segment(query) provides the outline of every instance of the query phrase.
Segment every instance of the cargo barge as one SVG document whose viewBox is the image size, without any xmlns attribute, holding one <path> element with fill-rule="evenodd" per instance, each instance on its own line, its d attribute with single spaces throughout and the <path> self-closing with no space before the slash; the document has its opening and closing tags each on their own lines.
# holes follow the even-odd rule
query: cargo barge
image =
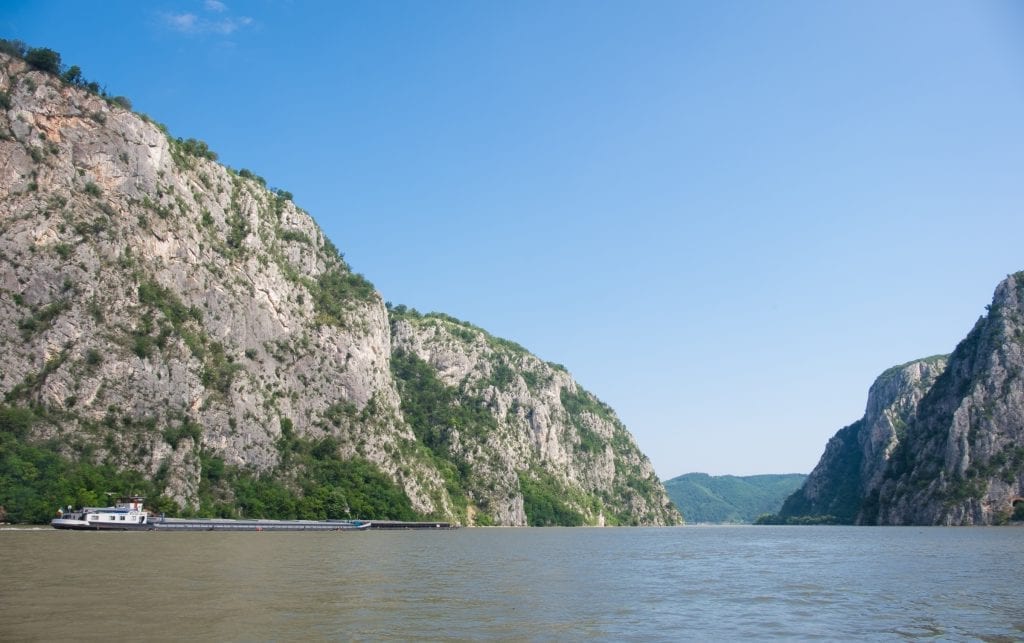
<svg viewBox="0 0 1024 643">
<path fill-rule="evenodd" d="M 304 520 L 235 519 L 205 519 L 156 517 L 150 521 L 151 529 L 155 531 L 318 531 L 357 531 L 371 528 L 371 522 L 358 520 L 330 520 L 326 521 Z"/>
<path fill-rule="evenodd" d="M 341 520 L 327 520 L 323 521 L 309 520 L 234 519 L 156 518 L 151 519 L 152 529 L 160 531 L 341 531 L 373 529 L 378 530 L 437 529 L 442 530 L 455 528 L 449 523 L 433 522 Z"/>
<path fill-rule="evenodd" d="M 84 530 L 151 531 L 360 531 L 370 529 L 454 529 L 450 523 L 437 522 L 381 521 L 351 520 L 295 520 L 199 518 L 170 518 L 162 516 L 153 516 L 143 508 L 143 498 L 139 496 L 128 496 L 119 499 L 113 507 L 85 507 L 77 509 L 58 510 L 58 517 L 50 522 L 55 529 Z"/>
</svg>

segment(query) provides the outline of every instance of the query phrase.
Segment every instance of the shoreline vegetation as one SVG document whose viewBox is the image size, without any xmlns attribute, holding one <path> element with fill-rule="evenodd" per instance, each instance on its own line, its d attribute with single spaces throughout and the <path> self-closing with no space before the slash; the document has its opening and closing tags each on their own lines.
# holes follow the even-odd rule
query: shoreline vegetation
<svg viewBox="0 0 1024 643">
<path fill-rule="evenodd" d="M 125 490 L 147 498 L 146 509 L 156 514 L 184 518 L 246 518 L 326 520 L 330 519 L 429 520 L 436 517 L 418 515 L 412 509 L 408 499 L 375 465 L 360 459 L 340 460 L 331 438 L 315 442 L 292 437 L 290 444 L 291 464 L 304 463 L 297 481 L 301 496 L 276 480 L 228 465 L 210 453 L 200 453 L 203 464 L 199 491 L 200 505 L 197 511 L 185 511 L 158 491 L 167 471 L 160 471 L 151 479 L 134 470 L 120 470 L 112 464 L 91 463 L 92 450 L 82 444 L 75 460 L 64 455 L 70 447 L 55 438 L 31 445 L 25 439 L 36 422 L 57 421 L 36 413 L 43 410 L 0 405 L 0 522 L 23 524 L 47 524 L 58 507 L 105 506 L 104 492 Z M 217 494 L 223 483 L 228 484 L 235 496 L 231 504 Z"/>
</svg>

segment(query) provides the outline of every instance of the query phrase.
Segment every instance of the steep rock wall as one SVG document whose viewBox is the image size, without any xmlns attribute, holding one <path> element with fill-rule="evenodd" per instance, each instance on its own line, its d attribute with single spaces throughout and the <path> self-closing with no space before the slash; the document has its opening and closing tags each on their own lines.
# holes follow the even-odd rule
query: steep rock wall
<svg viewBox="0 0 1024 643">
<path fill-rule="evenodd" d="M 313 220 L 282 191 L 268 190 L 261 177 L 220 166 L 203 143 L 172 138 L 161 125 L 4 55 L 0 59 L 0 268 L 0 390 L 5 408 L 30 408 L 34 416 L 28 441 L 55 446 L 65 458 L 139 472 L 178 506 L 193 510 L 206 501 L 209 511 L 244 511 L 221 468 L 246 473 L 249 486 L 268 479 L 295 496 L 312 493 L 303 470 L 318 469 L 321 483 L 344 477 L 346 462 L 366 462 L 382 471 L 419 514 L 481 524 L 524 525 L 543 515 L 562 523 L 670 524 L 679 521 L 649 463 L 611 410 L 583 391 L 566 373 L 471 326 L 399 315 L 393 320 L 373 286 L 350 268 Z M 348 500 L 321 487 L 322 498 L 302 506 L 313 515 L 349 510 Z M 416 383 L 395 377 L 398 371 L 421 373 Z M 356 482 L 373 478 L 363 467 Z"/>
<path fill-rule="evenodd" d="M 916 420 L 908 426 L 905 439 L 897 449 L 879 493 L 878 522 L 882 524 L 932 524 L 955 525 L 993 524 L 1007 521 L 1013 512 L 1013 501 L 1024 493 L 1024 291 L 1024 273 L 1015 273 L 998 285 L 988 312 L 953 352 L 946 370 L 919 405 Z"/>
<path fill-rule="evenodd" d="M 337 436 L 343 453 L 365 456 L 398 479 L 418 510 L 427 514 L 439 509 L 429 499 L 441 481 L 423 462 L 406 461 L 398 443 L 414 439 L 400 420 L 398 396 L 389 373 L 390 331 L 384 303 L 368 284 L 355 295 L 331 287 L 330 279 L 358 281 L 309 216 L 285 198 L 267 190 L 256 177 L 247 178 L 192 152 L 150 121 L 9 59 L 0 68 L 0 86 L 12 103 L 0 119 L 0 196 L 3 200 L 0 223 L 0 388 L 9 402 L 43 407 L 52 421 L 39 428 L 44 437 L 60 437 L 74 456 L 87 442 L 96 459 L 168 476 L 167 493 L 183 506 L 194 506 L 201 475 L 199 449 L 211 449 L 228 464 L 269 472 L 280 462 L 281 419 L 287 419 L 300 437 Z M 325 417 L 331 407 L 342 403 L 361 410 L 372 400 L 379 411 L 372 422 L 337 427 Z M 186 422 L 202 430 L 170 444 L 165 435 Z"/>
<path fill-rule="evenodd" d="M 781 510 L 781 516 L 833 516 L 838 522 L 853 523 L 862 519 L 861 514 L 863 499 L 876 492 L 893 451 L 899 443 L 907 424 L 913 420 L 919 402 L 945 368 L 945 356 L 937 356 L 891 368 L 878 377 L 870 389 L 864 416 L 856 422 L 840 430 L 828 443 L 821 459 L 802 487 L 786 500 Z"/>
<path fill-rule="evenodd" d="M 823 457 L 802 488 L 787 500 L 779 516 L 784 519 L 830 515 L 841 521 L 864 524 L 983 525 L 1005 523 L 1022 512 L 1013 505 L 1024 493 L 1024 318 L 1024 273 L 1015 273 L 998 285 L 987 315 L 982 317 L 949 357 L 934 357 L 888 370 L 873 385 L 864 418 L 838 432 L 829 442 Z"/>
<path fill-rule="evenodd" d="M 525 524 L 531 497 L 532 482 L 545 482 L 569 511 L 580 514 L 583 524 L 677 524 L 681 518 L 670 502 L 648 461 L 612 410 L 581 388 L 563 368 L 543 362 L 513 343 L 495 338 L 480 329 L 446 316 L 394 313 L 393 340 L 395 349 L 427 365 L 444 386 L 458 392 L 459 399 L 475 403 L 487 416 L 488 431 L 453 430 L 438 445 L 439 454 L 486 476 L 467 481 L 467 491 L 477 505 L 484 506 L 498 524 Z"/>
</svg>

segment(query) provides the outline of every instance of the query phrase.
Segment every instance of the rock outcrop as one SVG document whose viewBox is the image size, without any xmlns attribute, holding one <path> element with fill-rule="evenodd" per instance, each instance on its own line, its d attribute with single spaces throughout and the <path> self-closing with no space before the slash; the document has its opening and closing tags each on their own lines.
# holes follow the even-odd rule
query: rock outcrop
<svg viewBox="0 0 1024 643">
<path fill-rule="evenodd" d="M 877 492 L 892 453 L 902 439 L 908 423 L 912 422 L 919 402 L 945 368 L 947 356 L 937 356 L 891 368 L 878 377 L 870 389 L 864 416 L 856 422 L 840 430 L 828 443 L 821 459 L 802 486 L 787 499 L 781 510 L 782 516 L 831 516 L 839 522 L 852 523 L 859 519 L 862 499 Z"/>
<path fill-rule="evenodd" d="M 949 357 L 935 357 L 888 370 L 872 387 L 865 417 L 840 431 L 830 441 L 823 457 L 802 488 L 787 500 L 779 516 L 784 519 L 829 515 L 841 522 L 872 524 L 976 525 L 1005 523 L 1024 509 L 1024 380 L 1024 273 L 1015 273 L 998 285 L 988 312 Z"/>
<path fill-rule="evenodd" d="M 392 311 L 393 340 L 403 407 L 416 400 L 414 366 L 419 366 L 457 401 L 459 412 L 452 415 L 453 421 L 423 423 L 419 415 L 405 414 L 420 438 L 445 460 L 471 473 L 464 478 L 465 490 L 476 508 L 483 508 L 499 524 L 543 524 L 542 514 L 551 521 L 584 524 L 673 524 L 679 519 L 649 461 L 611 409 L 577 384 L 563 367 L 543 362 L 518 345 L 489 335 L 483 330 L 445 315 L 425 315 L 401 309 Z M 559 509 L 551 503 L 563 503 L 568 514 L 557 520 Z"/>
<path fill-rule="evenodd" d="M 255 479 L 272 479 L 297 496 L 303 496 L 300 472 L 316 449 L 341 462 L 369 463 L 406 496 L 415 513 L 473 523 L 519 525 L 531 523 L 530 509 L 549 494 L 579 523 L 664 524 L 679 521 L 649 463 L 611 411 L 581 390 L 568 374 L 475 328 L 436 317 L 390 313 L 370 282 L 354 273 L 309 215 L 294 205 L 287 191 L 268 190 L 261 177 L 220 166 L 202 142 L 172 138 L 161 125 L 14 59 L 0 54 L 0 391 L 8 408 L 32 408 L 37 419 L 27 440 L 56 446 L 62 455 L 140 472 L 177 505 L 194 510 L 208 497 L 230 508 L 239 492 L 219 472 L 223 466 Z M 405 418 L 420 384 L 395 377 L 394 350 L 403 364 L 420 359 L 454 395 L 446 404 L 478 408 L 492 420 L 477 423 L 471 436 L 458 426 L 415 426 Z M 431 431 L 445 433 L 445 440 L 423 441 Z"/>
<path fill-rule="evenodd" d="M 923 524 L 968 525 L 1005 523 L 1014 513 L 1015 503 L 1020 514 L 1020 498 L 1024 493 L 1024 303 L 1024 272 L 1017 272 L 997 286 L 989 311 L 952 353 L 946 370 L 919 404 L 915 420 L 907 429 L 905 438 L 894 452 L 879 493 L 877 516 L 866 515 L 881 524 Z"/>
</svg>

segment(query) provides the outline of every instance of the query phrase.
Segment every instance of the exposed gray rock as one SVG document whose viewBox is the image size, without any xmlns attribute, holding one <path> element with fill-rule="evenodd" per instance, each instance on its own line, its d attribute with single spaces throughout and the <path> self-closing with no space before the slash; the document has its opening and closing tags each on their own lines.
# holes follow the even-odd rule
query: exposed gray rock
<svg viewBox="0 0 1024 643">
<path fill-rule="evenodd" d="M 882 481 L 886 466 L 908 423 L 914 420 L 918 404 L 946 367 L 948 356 L 940 355 L 916 361 L 889 369 L 876 379 L 870 389 L 861 432 L 857 439 L 863 455 L 860 473 L 863 494 L 869 494 L 877 490 Z"/>
<path fill-rule="evenodd" d="M 486 506 L 497 523 L 511 525 L 526 523 L 520 478 L 537 469 L 551 475 L 565 490 L 564 501 L 591 525 L 611 521 L 628 524 L 674 524 L 681 519 L 667 497 L 649 462 L 611 410 L 581 388 L 564 369 L 545 363 L 514 344 L 493 338 L 482 330 L 445 316 L 405 316 L 392 323 L 395 349 L 409 352 L 432 367 L 441 381 L 465 397 L 482 401 L 497 424 L 483 439 L 454 439 L 448 453 L 457 460 L 468 462 L 474 471 L 483 473 L 480 483 L 471 489 L 477 503 Z"/>
<path fill-rule="evenodd" d="M 933 357 L 888 370 L 873 384 L 864 418 L 839 432 L 829 441 L 823 457 L 802 488 L 787 500 L 780 514 L 784 517 L 831 515 L 844 522 L 867 524 L 916 524 L 965 525 L 1006 523 L 1014 510 L 1013 503 L 1024 494 L 1024 356 L 1024 273 L 1015 273 L 998 285 L 988 312 L 949 357 Z"/>
<path fill-rule="evenodd" d="M 915 422 L 908 426 L 905 439 L 893 457 L 892 466 L 880 491 L 878 522 L 886 524 L 932 524 L 961 525 L 1005 523 L 1013 512 L 1013 501 L 1024 494 L 1024 380 L 1024 273 L 1015 273 L 998 285 L 988 312 L 953 352 L 945 373 L 921 401 Z"/>
<path fill-rule="evenodd" d="M 68 456 L 79 453 L 153 476 L 165 471 L 165 493 L 184 507 L 195 506 L 202 475 L 202 453 L 213 453 L 228 465 L 269 474 L 282 462 L 280 446 L 284 423 L 303 438 L 335 437 L 340 455 L 369 459 L 401 487 L 421 514 L 510 525 L 527 524 L 521 478 L 554 479 L 568 495 L 566 503 L 596 524 L 606 510 L 620 523 L 666 524 L 679 521 L 649 463 L 610 410 L 595 414 L 585 408 L 572 418 L 562 405 L 562 391 L 584 395 L 569 375 L 522 351 L 495 350 L 493 337 L 467 328 L 454 335 L 446 324 L 398 319 L 394 326 L 378 292 L 352 272 L 313 220 L 284 196 L 267 190 L 260 179 L 231 171 L 171 137 L 159 125 L 0 54 L 0 87 L 11 104 L 0 116 L 0 384 L 7 403 L 42 408 L 53 421 L 37 427 L 38 438 L 55 437 L 66 443 Z M 436 459 L 424 450 L 406 419 L 391 365 L 393 344 L 426 360 L 445 383 L 485 402 L 499 429 L 481 439 L 452 428 L 452 456 L 471 463 L 468 501 L 454 499 Z M 513 373 L 501 386 L 489 384 L 499 361 Z M 166 437 L 194 425 L 198 432 L 179 439 Z M 598 436 L 581 449 L 581 431 Z"/>
<path fill-rule="evenodd" d="M 840 522 L 862 521 L 861 511 L 863 499 L 877 492 L 892 453 L 899 443 L 907 424 L 913 420 L 919 402 L 945 368 L 946 356 L 937 356 L 891 368 L 878 377 L 870 389 L 864 417 L 839 431 L 828 443 L 822 458 L 799 490 L 787 499 L 781 511 L 782 516 L 832 516 Z"/>
</svg>

